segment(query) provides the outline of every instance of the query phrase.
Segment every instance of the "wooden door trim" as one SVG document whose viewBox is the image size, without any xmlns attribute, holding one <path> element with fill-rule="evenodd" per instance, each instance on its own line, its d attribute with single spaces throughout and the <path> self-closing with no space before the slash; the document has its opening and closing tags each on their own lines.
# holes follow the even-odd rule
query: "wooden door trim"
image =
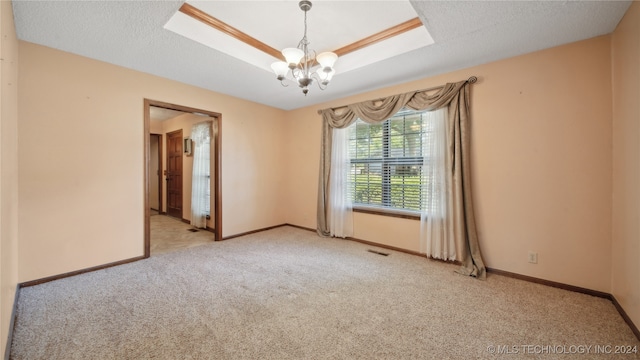
<svg viewBox="0 0 640 360">
<path fill-rule="evenodd" d="M 158 138 L 158 173 L 157 178 L 158 176 L 159 190 L 158 188 L 159 194 L 159 203 L 158 208 L 159 206 L 158 212 L 161 213 L 163 212 L 163 195 L 164 185 L 162 181 L 163 173 L 163 158 L 164 154 L 163 149 L 163 135 L 159 133 Z"/>
<path fill-rule="evenodd" d="M 222 234 L 222 197 L 221 170 L 222 166 L 221 147 L 222 115 L 219 113 L 155 100 L 143 98 L 144 113 L 144 147 L 143 151 L 144 157 L 143 185 L 144 193 L 143 201 L 144 205 L 144 258 L 150 257 L 150 221 L 149 198 L 149 177 L 150 147 L 150 107 L 153 106 L 180 111 L 186 112 L 206 114 L 215 119 L 217 131 L 214 132 L 213 139 L 215 139 L 214 154 L 215 163 L 213 171 L 214 177 L 214 189 L 215 195 L 214 206 L 215 210 L 214 225 L 215 240 L 219 241 L 223 239 Z"/>
<path fill-rule="evenodd" d="M 146 99 L 144 99 L 143 112 L 143 133 L 144 138 L 143 145 L 143 185 L 144 227 L 144 235 L 143 239 L 144 253 L 143 257 L 147 259 L 150 255 L 150 207 L 149 194 L 150 188 L 149 184 L 150 154 L 150 109 L 151 103 Z"/>
</svg>

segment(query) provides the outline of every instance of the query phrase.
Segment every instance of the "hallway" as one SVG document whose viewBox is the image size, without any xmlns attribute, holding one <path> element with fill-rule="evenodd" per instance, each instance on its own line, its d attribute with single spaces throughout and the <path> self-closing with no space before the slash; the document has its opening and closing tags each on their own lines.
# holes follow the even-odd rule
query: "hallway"
<svg viewBox="0 0 640 360">
<path fill-rule="evenodd" d="M 151 256 L 201 245 L 214 241 L 214 233 L 201 229 L 195 229 L 190 225 L 165 215 L 152 215 L 150 218 L 151 240 Z"/>
</svg>

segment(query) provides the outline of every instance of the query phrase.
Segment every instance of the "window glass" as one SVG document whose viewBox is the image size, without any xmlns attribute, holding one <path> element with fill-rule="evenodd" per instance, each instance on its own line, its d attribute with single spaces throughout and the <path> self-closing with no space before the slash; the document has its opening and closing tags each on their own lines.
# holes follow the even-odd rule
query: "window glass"
<svg viewBox="0 0 640 360">
<path fill-rule="evenodd" d="M 403 110 L 384 122 L 376 124 L 368 124 L 359 119 L 349 127 L 349 155 L 351 164 L 352 200 L 355 207 L 374 207 L 413 211 L 417 212 L 421 210 L 422 198 L 422 167 L 425 160 L 423 152 L 425 141 L 429 141 L 429 137 L 424 112 L 409 110 Z"/>
</svg>

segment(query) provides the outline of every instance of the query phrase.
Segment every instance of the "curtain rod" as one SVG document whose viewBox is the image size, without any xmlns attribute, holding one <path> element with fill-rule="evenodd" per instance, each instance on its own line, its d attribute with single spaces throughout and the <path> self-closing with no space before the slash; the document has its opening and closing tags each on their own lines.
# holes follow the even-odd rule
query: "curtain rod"
<svg viewBox="0 0 640 360">
<path fill-rule="evenodd" d="M 437 86 L 429 88 L 424 89 L 416 90 L 416 92 L 423 92 L 437 90 L 444 88 L 445 85 L 439 85 L 441 86 Z M 477 77 L 475 76 L 470 76 L 466 81 L 467 83 L 472 84 L 477 82 Z M 343 105 L 345 106 L 341 106 L 333 108 L 334 109 L 339 109 L 347 107 L 349 105 Z M 317 110 L 317 114 L 321 114 L 324 109 L 321 109 Z M 385 98 L 378 98 L 373 100 L 371 101 L 374 101 L 381 100 Z"/>
</svg>

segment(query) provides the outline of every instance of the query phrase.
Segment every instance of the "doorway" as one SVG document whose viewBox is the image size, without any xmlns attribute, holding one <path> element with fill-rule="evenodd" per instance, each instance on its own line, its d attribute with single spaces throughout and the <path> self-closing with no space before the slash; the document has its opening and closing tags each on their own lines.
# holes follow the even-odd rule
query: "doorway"
<svg viewBox="0 0 640 360">
<path fill-rule="evenodd" d="M 144 99 L 144 122 L 145 144 L 144 159 L 145 169 L 144 174 L 145 196 L 144 200 L 145 208 L 145 222 L 144 245 L 145 258 L 151 256 L 151 233 L 150 220 L 152 204 L 155 200 L 155 189 L 153 184 L 157 173 L 154 166 L 155 160 L 152 150 L 154 139 L 152 133 L 164 134 L 165 140 L 164 145 L 160 134 L 160 148 L 165 147 L 163 159 L 161 154 L 161 159 L 158 164 L 160 174 L 159 183 L 160 187 L 164 186 L 164 191 L 158 190 L 158 213 L 173 216 L 180 220 L 188 222 L 191 211 L 191 190 L 190 186 L 192 158 L 186 145 L 190 145 L 189 136 L 191 129 L 188 121 L 182 126 L 184 130 L 169 129 L 159 130 L 156 119 L 152 120 L 152 113 L 157 114 L 158 109 L 165 113 L 183 115 L 179 122 L 190 117 L 200 121 L 204 119 L 212 124 L 210 156 L 210 215 L 206 228 L 213 233 L 213 240 L 222 240 L 221 185 L 221 144 L 220 140 L 221 114 L 205 110 L 152 100 Z"/>
</svg>

